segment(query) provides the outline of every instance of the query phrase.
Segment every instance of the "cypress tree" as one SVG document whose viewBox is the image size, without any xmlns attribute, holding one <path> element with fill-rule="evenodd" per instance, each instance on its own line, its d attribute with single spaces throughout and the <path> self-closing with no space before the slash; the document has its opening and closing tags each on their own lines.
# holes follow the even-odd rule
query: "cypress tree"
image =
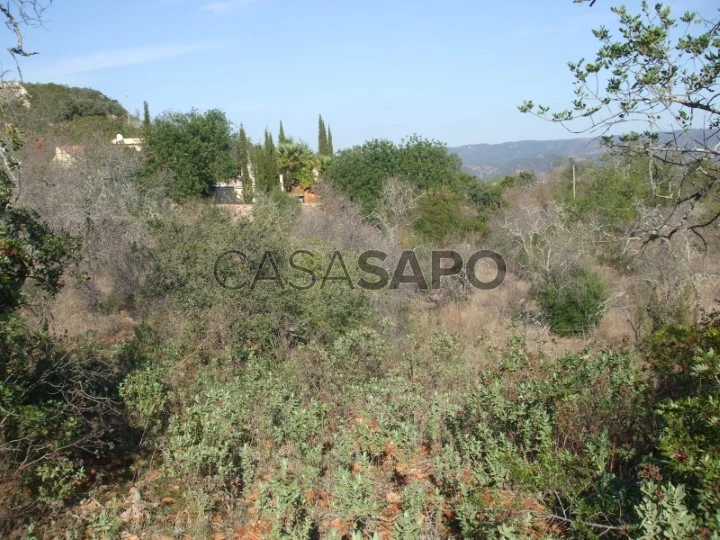
<svg viewBox="0 0 720 540">
<path fill-rule="evenodd" d="M 327 145 L 327 153 L 326 155 L 330 156 L 334 155 L 334 149 L 333 144 L 332 133 L 330 128 L 328 124 Z"/>
<path fill-rule="evenodd" d="M 279 133 L 278 138 L 278 145 L 281 145 L 287 142 L 287 139 L 285 135 L 283 123 L 284 122 L 280 121 Z"/>
<path fill-rule="evenodd" d="M 272 135 L 266 128 L 263 149 L 263 158 L 264 164 L 263 169 L 262 187 L 263 191 L 268 192 L 279 187 L 279 183 L 276 148 L 273 139 Z"/>
<path fill-rule="evenodd" d="M 319 116 L 318 129 L 318 155 L 327 155 L 327 146 L 328 140 L 327 133 L 324 121 L 321 114 Z"/>
<path fill-rule="evenodd" d="M 243 180 L 246 184 L 250 182 L 249 167 L 251 159 L 250 153 L 251 143 L 247 136 L 243 125 L 241 123 L 238 139 L 238 144 L 237 165 Z"/>
<path fill-rule="evenodd" d="M 150 126 L 151 122 L 150 116 L 149 105 L 147 101 L 144 101 L 143 104 L 144 110 L 143 127 L 146 131 Z"/>
</svg>

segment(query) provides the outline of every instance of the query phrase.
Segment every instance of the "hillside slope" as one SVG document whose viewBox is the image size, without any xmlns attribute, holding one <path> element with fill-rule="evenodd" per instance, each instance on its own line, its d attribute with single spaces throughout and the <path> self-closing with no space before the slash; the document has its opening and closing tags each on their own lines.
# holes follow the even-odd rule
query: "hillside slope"
<svg viewBox="0 0 720 540">
<path fill-rule="evenodd" d="M 577 139 L 541 140 L 529 140 L 496 144 L 478 144 L 466 145 L 449 149 L 463 160 L 463 168 L 466 172 L 485 179 L 514 173 L 522 170 L 543 173 L 551 170 L 558 159 L 565 160 L 572 158 L 579 161 L 597 160 L 605 151 L 598 138 L 575 138 Z M 676 139 L 673 143 L 683 146 L 694 145 L 692 139 L 700 140 L 704 137 L 702 130 L 692 130 L 688 135 L 681 132 L 661 134 L 661 141 L 666 142 Z M 711 145 L 720 142 L 720 138 L 716 135 L 711 137 Z"/>
<path fill-rule="evenodd" d="M 536 140 L 531 140 L 493 144 L 480 144 L 466 145 L 449 149 L 462 158 L 464 170 L 481 178 L 500 176 L 514 173 L 519 170 L 532 170 L 536 172 L 546 172 L 551 170 L 558 159 L 566 159 L 571 157 L 580 160 L 597 159 L 604 151 L 597 139 L 589 138 L 540 141 Z"/>
<path fill-rule="evenodd" d="M 111 139 L 118 133 L 128 136 L 136 136 L 139 131 L 140 123 L 138 119 L 130 115 L 126 109 L 116 100 L 109 97 L 97 90 L 89 88 L 70 87 L 53 83 L 23 83 L 30 115 L 23 113 L 23 123 L 29 131 L 42 138 L 53 136 L 65 144 L 80 144 L 89 139 Z"/>
</svg>

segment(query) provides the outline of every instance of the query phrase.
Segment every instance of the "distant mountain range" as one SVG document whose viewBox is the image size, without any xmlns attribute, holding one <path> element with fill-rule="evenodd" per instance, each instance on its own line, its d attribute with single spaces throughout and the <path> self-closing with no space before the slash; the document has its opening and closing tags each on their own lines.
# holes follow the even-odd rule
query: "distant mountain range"
<svg viewBox="0 0 720 540">
<path fill-rule="evenodd" d="M 458 155 L 462 159 L 464 171 L 484 179 L 512 174 L 519 171 L 533 171 L 541 173 L 550 171 L 558 159 L 565 160 L 571 157 L 580 160 L 596 159 L 601 156 L 604 151 L 598 139 L 590 138 L 580 138 L 542 141 L 531 140 L 493 144 L 476 144 L 450 148 L 449 151 Z"/>
<path fill-rule="evenodd" d="M 463 170 L 482 179 L 488 179 L 513 174 L 519 171 L 533 171 L 537 173 L 544 173 L 550 171 L 558 160 L 566 161 L 569 157 L 579 161 L 596 160 L 606 151 L 598 138 L 578 138 L 542 141 L 531 140 L 493 144 L 478 144 L 449 148 L 450 152 L 457 154 L 463 161 Z M 693 130 L 692 137 L 701 138 L 702 130 Z M 673 134 L 661 136 L 661 140 L 671 140 Z M 678 133 L 679 138 L 687 140 L 685 135 Z M 712 144 L 720 141 L 716 135 Z"/>
</svg>

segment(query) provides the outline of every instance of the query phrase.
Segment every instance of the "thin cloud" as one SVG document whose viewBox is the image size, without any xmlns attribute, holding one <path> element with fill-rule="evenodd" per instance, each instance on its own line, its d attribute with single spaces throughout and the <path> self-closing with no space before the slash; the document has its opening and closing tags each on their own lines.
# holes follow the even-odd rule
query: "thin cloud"
<svg viewBox="0 0 720 540">
<path fill-rule="evenodd" d="M 43 70 L 45 79 L 51 80 L 56 77 L 131 66 L 145 64 L 205 51 L 221 48 L 223 44 L 216 43 L 199 43 L 184 45 L 171 45 L 129 48 L 113 50 L 72 58 L 62 61 Z"/>
</svg>

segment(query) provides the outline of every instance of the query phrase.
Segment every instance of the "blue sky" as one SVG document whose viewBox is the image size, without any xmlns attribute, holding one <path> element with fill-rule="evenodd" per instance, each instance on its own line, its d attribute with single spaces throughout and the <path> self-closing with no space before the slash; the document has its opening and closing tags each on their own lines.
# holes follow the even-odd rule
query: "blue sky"
<svg viewBox="0 0 720 540">
<path fill-rule="evenodd" d="M 55 0 L 46 14 L 45 27 L 26 30 L 26 49 L 40 51 L 39 55 L 22 61 L 25 80 L 93 87 L 120 101 L 129 111 L 141 110 L 146 99 L 154 115 L 164 110 L 223 109 L 235 125 L 242 123 L 256 141 L 267 125 L 275 134 L 281 118 L 288 134 L 315 144 L 318 112 L 331 124 L 337 149 L 375 138 L 398 140 L 413 132 L 454 145 L 572 137 L 564 128 L 518 113 L 517 106 L 525 99 L 562 107 L 572 98 L 571 76 L 565 62 L 591 56 L 597 47 L 590 29 L 613 21 L 608 0 L 599 0 L 593 8 L 563 0 L 486 2 L 475 0 L 366 0 L 362 2 L 306 0 Z M 677 0 L 671 3 L 675 9 L 695 9 L 708 14 L 716 9 L 713 2 L 702 0 Z"/>
</svg>

